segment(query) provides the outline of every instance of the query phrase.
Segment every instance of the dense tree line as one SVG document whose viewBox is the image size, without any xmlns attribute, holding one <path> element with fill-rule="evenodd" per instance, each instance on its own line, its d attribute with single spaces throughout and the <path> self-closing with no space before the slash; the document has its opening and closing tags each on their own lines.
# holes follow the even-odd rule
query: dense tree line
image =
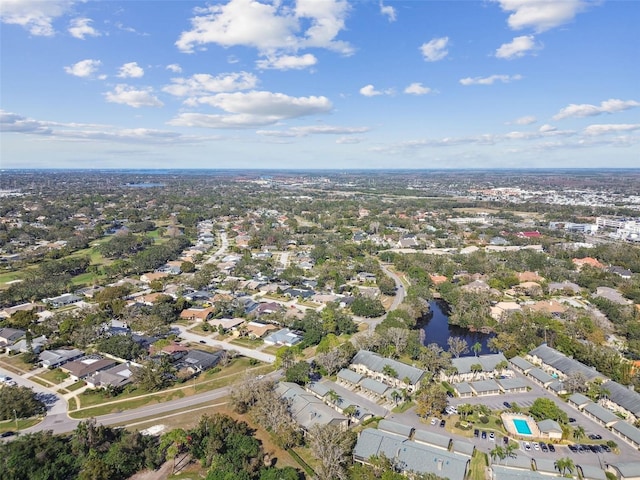
<svg viewBox="0 0 640 480">
<path fill-rule="evenodd" d="M 38 416 L 44 414 L 46 410 L 46 406 L 38 397 L 31 388 L 20 386 L 13 386 L 5 385 L 0 388 L 0 420 L 6 420 L 16 418 L 26 418 Z"/>
</svg>

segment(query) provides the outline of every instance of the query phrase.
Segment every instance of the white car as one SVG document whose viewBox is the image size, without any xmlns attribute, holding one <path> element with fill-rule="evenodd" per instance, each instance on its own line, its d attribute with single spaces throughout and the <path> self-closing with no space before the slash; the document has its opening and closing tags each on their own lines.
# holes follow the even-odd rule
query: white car
<svg viewBox="0 0 640 480">
<path fill-rule="evenodd" d="M 538 451 L 540 448 L 538 443 L 537 442 L 533 442 L 533 446 L 534 450 Z"/>
<path fill-rule="evenodd" d="M 528 451 L 531 449 L 531 446 L 529 442 L 524 442 L 524 448 L 527 452 Z"/>
<path fill-rule="evenodd" d="M 433 425 L 431 426 L 436 425 L 437 421 L 438 421 L 437 418 L 432 418 L 431 423 L 429 424 Z"/>
</svg>

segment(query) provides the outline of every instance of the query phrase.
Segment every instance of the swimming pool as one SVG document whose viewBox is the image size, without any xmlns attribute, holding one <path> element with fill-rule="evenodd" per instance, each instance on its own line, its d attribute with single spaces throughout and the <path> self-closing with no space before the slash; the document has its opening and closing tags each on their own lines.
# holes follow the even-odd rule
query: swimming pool
<svg viewBox="0 0 640 480">
<path fill-rule="evenodd" d="M 518 434 L 523 435 L 530 435 L 533 433 L 532 432 L 527 421 L 522 419 L 512 419 L 513 423 Z"/>
</svg>

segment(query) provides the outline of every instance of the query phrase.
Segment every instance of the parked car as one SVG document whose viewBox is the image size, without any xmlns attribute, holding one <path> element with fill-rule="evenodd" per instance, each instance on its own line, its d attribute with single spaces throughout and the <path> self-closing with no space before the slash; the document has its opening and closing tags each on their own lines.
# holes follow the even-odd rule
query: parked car
<svg viewBox="0 0 640 480">
<path fill-rule="evenodd" d="M 495 436 L 494 432 L 490 432 L 489 434 L 489 438 L 492 440 L 496 439 L 495 438 Z"/>
<path fill-rule="evenodd" d="M 482 439 L 486 439 L 487 437 L 487 433 L 486 431 L 482 431 L 481 436 Z"/>
<path fill-rule="evenodd" d="M 433 419 L 432 417 L 431 424 L 432 426 L 436 424 L 438 419 L 434 417 Z"/>
<path fill-rule="evenodd" d="M 575 423 L 576 421 L 576 419 L 571 417 L 568 419 L 569 423 Z"/>
<path fill-rule="evenodd" d="M 527 451 L 531 450 L 531 446 L 529 442 L 524 442 L 524 449 Z"/>
<path fill-rule="evenodd" d="M 538 451 L 540 448 L 539 444 L 536 442 L 534 442 L 532 443 L 534 450 Z"/>
<path fill-rule="evenodd" d="M 15 432 L 13 431 L 6 431 L 0 434 L 0 438 L 4 438 L 9 437 L 15 435 Z"/>
<path fill-rule="evenodd" d="M 568 445 L 568 449 L 569 448 L 571 452 L 575 453 L 578 452 L 578 448 L 574 445 Z"/>
<path fill-rule="evenodd" d="M 447 422 L 443 419 L 442 419 L 439 425 L 441 428 L 445 427 L 446 423 Z"/>
<path fill-rule="evenodd" d="M 607 445 L 602 445 L 601 447 L 604 451 L 605 452 L 609 453 L 611 452 L 611 448 Z"/>
<path fill-rule="evenodd" d="M 480 430 L 476 429 L 474 431 L 474 436 L 475 438 L 479 437 L 479 431 Z"/>
<path fill-rule="evenodd" d="M 551 453 L 555 453 L 555 449 L 554 445 L 550 444 L 548 444 L 548 448 Z"/>
<path fill-rule="evenodd" d="M 509 442 L 509 437 L 505 436 L 503 436 L 503 442 L 506 446 Z"/>
<path fill-rule="evenodd" d="M 546 444 L 542 442 L 540 442 L 540 448 L 542 451 L 543 452 L 548 452 L 549 449 L 548 448 Z"/>
<path fill-rule="evenodd" d="M 504 404 L 505 408 L 509 409 L 511 408 L 511 404 L 509 402 L 505 401 L 504 403 L 503 401 L 503 406 Z"/>
</svg>

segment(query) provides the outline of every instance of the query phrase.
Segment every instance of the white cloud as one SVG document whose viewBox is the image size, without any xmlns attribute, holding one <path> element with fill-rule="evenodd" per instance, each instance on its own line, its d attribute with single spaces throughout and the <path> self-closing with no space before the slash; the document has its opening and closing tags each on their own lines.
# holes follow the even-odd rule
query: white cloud
<svg viewBox="0 0 640 480">
<path fill-rule="evenodd" d="M 76 18 L 71 21 L 68 31 L 73 37 L 84 40 L 86 36 L 92 36 L 96 37 L 102 34 L 91 26 L 92 20 L 88 18 Z"/>
<path fill-rule="evenodd" d="M 120 68 L 117 76 L 120 78 L 139 78 L 144 76 L 144 70 L 135 62 L 124 63 Z"/>
<path fill-rule="evenodd" d="M 640 124 L 594 124 L 587 126 L 584 130 L 584 134 L 590 136 L 595 136 L 608 134 L 613 133 L 628 132 L 633 131 L 640 130 Z"/>
<path fill-rule="evenodd" d="M 84 78 L 91 78 L 97 71 L 101 64 L 101 60 L 87 59 L 78 62 L 70 66 L 65 66 L 64 69 L 66 73 L 79 77 Z"/>
<path fill-rule="evenodd" d="M 462 85 L 466 86 L 473 85 L 491 85 L 498 81 L 504 83 L 509 83 L 513 81 L 520 80 L 523 78 L 522 75 L 517 74 L 515 75 L 492 75 L 488 77 L 470 77 L 464 78 L 459 81 Z"/>
<path fill-rule="evenodd" d="M 383 94 L 383 92 L 376 90 L 372 83 L 361 88 L 359 91 L 361 95 L 369 97 L 381 95 Z"/>
<path fill-rule="evenodd" d="M 338 144 L 356 144 L 360 143 L 364 141 L 364 139 L 360 137 L 346 136 L 348 137 L 341 137 L 337 139 L 335 143 Z"/>
<path fill-rule="evenodd" d="M 210 136 L 206 137 L 189 136 L 169 131 L 142 128 L 130 129 L 122 129 L 107 125 L 68 123 L 36 120 L 25 117 L 21 115 L 0 110 L 0 130 L 6 132 L 41 135 L 60 140 L 108 141 L 112 142 L 169 145 L 195 143 L 213 140 L 219 140 L 219 137 Z"/>
<path fill-rule="evenodd" d="M 289 69 L 303 69 L 315 65 L 317 62 L 317 58 L 311 54 L 305 54 L 300 56 L 290 55 L 274 56 L 270 56 L 263 60 L 256 61 L 257 68 L 262 69 L 291 70 Z"/>
<path fill-rule="evenodd" d="M 164 105 L 153 93 L 153 89 L 149 87 L 145 88 L 136 88 L 123 84 L 118 84 L 113 91 L 104 94 L 107 101 L 111 103 L 115 103 L 127 105 L 135 108 L 144 107 L 160 107 Z"/>
<path fill-rule="evenodd" d="M 258 79 L 253 73 L 244 72 L 225 73 L 215 76 L 208 74 L 195 74 L 188 78 L 175 78 L 171 80 L 172 84 L 163 88 L 164 92 L 181 97 L 190 97 L 192 104 L 195 100 L 195 97 L 216 93 L 229 92 L 252 89 L 257 85 Z"/>
<path fill-rule="evenodd" d="M 364 96 L 369 97 L 384 95 L 394 95 L 394 89 L 387 89 L 383 91 L 377 90 L 375 88 L 372 84 L 370 84 L 363 87 L 359 90 L 359 93 Z"/>
<path fill-rule="evenodd" d="M 349 55 L 354 51 L 348 43 L 336 40 L 337 36 L 343 28 L 349 7 L 345 0 L 298 0 L 294 9 L 279 2 L 265 3 L 255 0 L 230 0 L 225 5 L 213 5 L 195 10 L 195 15 L 191 20 L 191 30 L 182 32 L 175 44 L 180 51 L 192 53 L 196 47 L 212 43 L 225 47 L 234 46 L 244 46 L 256 48 L 263 54 L 272 54 L 278 51 L 296 51 L 303 48 L 313 47 L 330 49 Z"/>
<path fill-rule="evenodd" d="M 529 125 L 535 123 L 538 119 L 534 116 L 524 116 L 517 119 L 513 122 L 512 123 L 519 125 Z"/>
<path fill-rule="evenodd" d="M 557 131 L 557 127 L 548 124 L 544 124 L 539 128 L 539 132 L 543 133 L 547 133 Z"/>
<path fill-rule="evenodd" d="M 406 94 L 419 95 L 423 95 L 428 94 L 434 92 L 431 88 L 423 86 L 422 83 L 416 82 L 411 84 L 404 89 L 404 93 Z"/>
<path fill-rule="evenodd" d="M 351 135 L 368 132 L 370 129 L 367 127 L 343 127 L 324 125 L 312 126 L 294 127 L 287 130 L 260 130 L 255 133 L 265 136 L 278 137 L 304 137 L 316 134 L 341 135 Z"/>
<path fill-rule="evenodd" d="M 445 58 L 448 54 L 447 46 L 449 41 L 448 37 L 442 37 L 440 38 L 435 38 L 428 42 L 423 44 L 420 49 L 426 61 L 433 62 L 441 60 Z"/>
<path fill-rule="evenodd" d="M 220 93 L 216 95 L 199 97 L 193 101 L 197 104 L 204 104 L 224 110 L 227 114 L 212 114 L 184 113 L 171 120 L 169 124 L 179 126 L 195 126 L 213 128 L 247 128 L 261 126 L 272 125 L 283 120 L 330 112 L 333 107 L 330 101 L 325 97 L 292 97 L 284 94 L 264 91 L 252 91 L 250 92 Z"/>
<path fill-rule="evenodd" d="M 380 3 L 380 10 L 381 14 L 388 16 L 388 20 L 393 23 L 396 19 L 396 10 L 391 6 L 386 5 L 388 6 L 383 5 L 382 0 Z"/>
<path fill-rule="evenodd" d="M 182 69 L 179 64 L 171 64 L 166 66 L 166 69 L 169 70 L 174 73 L 181 73 L 182 71 Z"/>
<path fill-rule="evenodd" d="M 499 3 L 503 11 L 507 12 L 511 12 L 508 19 L 509 27 L 514 30 L 520 30 L 526 28 L 531 28 L 538 32 L 542 32 L 559 26 L 569 22 L 579 13 L 584 10 L 590 5 L 596 3 L 592 0 L 493 0 Z"/>
<path fill-rule="evenodd" d="M 19 25 L 28 30 L 32 35 L 41 36 L 53 36 L 55 33 L 52 23 L 55 19 L 66 13 L 75 2 L 72 0 L 3 0 L 0 10 L 0 21 L 3 23 Z"/>
<path fill-rule="evenodd" d="M 619 99 L 611 99 L 601 102 L 600 106 L 589 104 L 571 104 L 559 111 L 553 118 L 555 120 L 559 120 L 571 117 L 583 117 L 594 116 L 606 113 L 617 113 L 632 108 L 640 106 L 640 102 L 633 100 L 624 101 Z"/>
<path fill-rule="evenodd" d="M 526 35 L 513 38 L 512 42 L 501 45 L 496 51 L 495 56 L 502 59 L 511 59 L 523 57 L 526 53 L 535 49 L 541 48 L 535 43 L 533 35 Z"/>
</svg>

